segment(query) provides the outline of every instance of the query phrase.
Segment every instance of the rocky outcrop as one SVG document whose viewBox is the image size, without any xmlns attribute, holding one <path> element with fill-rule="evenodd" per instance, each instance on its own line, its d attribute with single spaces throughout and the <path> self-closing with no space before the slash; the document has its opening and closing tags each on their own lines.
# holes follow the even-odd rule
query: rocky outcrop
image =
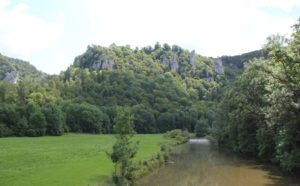
<svg viewBox="0 0 300 186">
<path fill-rule="evenodd" d="M 11 84 L 16 84 L 17 82 L 17 78 L 18 74 L 17 71 L 13 71 L 9 72 L 6 72 L 4 77 L 3 80 Z"/>
<path fill-rule="evenodd" d="M 88 48 L 85 54 L 81 56 L 76 59 L 75 60 L 76 65 L 77 65 L 84 68 L 91 68 L 95 70 L 112 69 L 114 65 L 114 61 L 112 56 L 111 58 L 107 53 L 107 49 L 100 47 L 99 48 L 91 46 L 88 46 Z M 111 48 L 116 47 L 116 45 L 113 45 L 112 43 Z"/>
<path fill-rule="evenodd" d="M 224 69 L 223 65 L 222 60 L 221 58 L 218 58 L 214 59 L 214 69 L 216 73 L 220 74 L 224 74 Z"/>
<path fill-rule="evenodd" d="M 177 55 L 175 54 L 171 54 L 173 55 L 169 58 L 168 58 L 165 56 L 164 55 L 162 60 L 164 65 L 168 66 L 172 72 L 177 72 L 179 67 L 178 61 L 177 59 Z"/>
<path fill-rule="evenodd" d="M 111 69 L 113 68 L 114 62 L 112 59 L 101 59 L 103 60 L 98 60 L 93 63 L 92 68 L 96 70 Z"/>
<path fill-rule="evenodd" d="M 194 49 L 190 54 L 189 57 L 189 61 L 191 64 L 193 68 L 196 64 L 196 54 Z"/>
<path fill-rule="evenodd" d="M 169 61 L 167 57 L 165 56 L 163 56 L 162 59 L 162 61 L 165 66 L 169 66 Z"/>
<path fill-rule="evenodd" d="M 177 55 L 175 54 L 173 54 L 170 61 L 170 67 L 172 72 L 177 72 L 177 71 L 179 67 L 178 60 L 177 59 Z"/>
</svg>

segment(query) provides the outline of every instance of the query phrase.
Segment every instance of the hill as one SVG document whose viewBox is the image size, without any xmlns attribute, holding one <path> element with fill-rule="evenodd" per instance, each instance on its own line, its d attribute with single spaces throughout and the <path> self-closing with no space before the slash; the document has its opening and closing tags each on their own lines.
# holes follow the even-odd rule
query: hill
<svg viewBox="0 0 300 186">
<path fill-rule="evenodd" d="M 58 75 L 50 76 L 40 72 L 27 62 L 6 57 L 1 55 L 1 65 L 0 72 L 4 81 L 0 81 L 1 104 L 0 115 L 0 136 L 25 136 L 60 135 L 67 132 L 102 133 L 112 133 L 116 107 L 129 105 L 134 116 L 135 129 L 139 133 L 158 133 L 177 128 L 193 131 L 197 127 L 203 129 L 202 133 L 206 133 L 212 124 L 213 120 L 212 111 L 214 101 L 218 100 L 222 94 L 222 88 L 227 77 L 227 67 L 234 63 L 244 63 L 244 57 L 214 59 L 199 55 L 192 51 L 186 50 L 176 45 L 161 44 L 156 43 L 154 47 L 150 46 L 139 49 L 132 49 L 127 46 L 117 46 L 103 47 L 94 45 L 88 46 L 86 52 L 76 57 L 73 64 L 64 72 Z M 7 82 L 7 74 L 15 74 L 21 81 L 16 81 L 16 77 Z"/>
<path fill-rule="evenodd" d="M 18 79 L 23 79 L 27 78 L 33 80 L 37 80 L 42 78 L 46 74 L 39 71 L 32 65 L 28 62 L 22 60 L 11 58 L 5 56 L 0 53 L 0 80 L 3 80 L 13 84 L 16 84 Z"/>
</svg>

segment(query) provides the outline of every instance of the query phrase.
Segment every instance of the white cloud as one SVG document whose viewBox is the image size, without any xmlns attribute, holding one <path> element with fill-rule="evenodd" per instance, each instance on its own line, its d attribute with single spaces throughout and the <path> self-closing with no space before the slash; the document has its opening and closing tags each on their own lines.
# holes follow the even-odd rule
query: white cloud
<svg viewBox="0 0 300 186">
<path fill-rule="evenodd" d="M 12 6 L 9 0 L 0 0 L 0 53 L 5 51 L 7 55 L 28 60 L 40 69 L 50 73 L 58 72 L 65 69 L 73 61 L 74 57 L 84 51 L 87 44 L 95 44 L 108 46 L 112 43 L 142 47 L 148 45 L 153 45 L 158 41 L 162 43 L 176 44 L 191 50 L 195 49 L 197 53 L 208 56 L 233 55 L 258 49 L 263 45 L 267 37 L 272 34 L 291 34 L 290 28 L 295 22 L 297 18 L 293 17 L 300 8 L 300 0 L 211 0 L 207 1 L 197 0 L 101 0 L 62 1 L 53 7 L 49 3 L 48 11 L 53 15 L 52 9 L 59 10 L 63 12 L 53 17 L 43 17 L 47 15 L 32 15 L 29 6 L 22 2 Z"/>
<path fill-rule="evenodd" d="M 9 1 L 5 0 L 6 1 L 1 0 L 0 7 L 0 48 L 3 48 L 16 57 L 24 58 L 30 59 L 31 55 L 56 43 L 58 39 L 62 36 L 63 32 L 63 26 L 59 19 L 52 22 L 48 22 L 40 17 L 31 15 L 28 12 L 30 9 L 27 4 L 23 3 L 16 4 L 12 9 L 8 9 Z"/>
<path fill-rule="evenodd" d="M 1 0 L 0 3 L 0 8 L 6 7 L 9 3 L 10 0 Z"/>
<path fill-rule="evenodd" d="M 300 1 L 298 0 L 249 0 L 249 3 L 253 6 L 257 8 L 262 8 L 266 7 L 277 8 L 287 12 L 291 11 L 294 7 L 299 6 L 300 6 Z"/>
<path fill-rule="evenodd" d="M 263 8 L 275 8 L 287 12 L 291 11 L 294 7 L 300 5 L 300 1 L 292 0 L 229 0 L 225 1 L 221 0 L 200 1 L 196 0 L 189 0 L 181 1 L 177 0 L 169 1 L 151 0 L 153 1 L 131 0 L 127 1 L 117 0 L 105 1 L 89 0 L 86 9 L 87 18 L 90 22 L 91 28 L 93 31 L 90 36 L 90 42 L 107 46 L 114 42 L 121 45 L 130 44 L 132 47 L 137 46 L 153 45 L 156 41 L 165 42 L 172 44 L 177 44 L 190 49 L 196 49 L 198 53 L 211 56 L 237 54 L 260 48 L 267 36 L 278 33 L 283 34 L 290 34 L 290 26 L 296 21 L 290 17 L 285 17 L 279 18 L 265 11 Z"/>
</svg>

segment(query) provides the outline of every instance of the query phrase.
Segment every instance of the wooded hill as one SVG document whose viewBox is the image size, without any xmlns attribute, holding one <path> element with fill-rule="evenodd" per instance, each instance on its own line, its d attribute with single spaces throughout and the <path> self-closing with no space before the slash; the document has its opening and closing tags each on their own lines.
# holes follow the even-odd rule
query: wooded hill
<svg viewBox="0 0 300 186">
<path fill-rule="evenodd" d="M 211 108 L 213 102 L 221 96 L 221 91 L 227 77 L 220 59 L 208 58 L 197 54 L 193 51 L 186 50 L 176 45 L 172 46 L 156 43 L 153 47 L 149 46 L 139 49 L 132 49 L 127 46 L 117 46 L 113 44 L 109 47 L 104 47 L 93 45 L 88 47 L 85 53 L 75 58 L 74 63 L 66 71 L 56 75 L 48 75 L 40 72 L 27 62 L 0 55 L 0 97 L 1 101 L 0 116 L 0 136 L 25 136 L 60 135 L 66 132 L 105 133 L 113 133 L 112 128 L 116 107 L 129 105 L 135 117 L 134 121 L 136 132 L 141 133 L 153 133 L 164 132 L 175 128 L 179 128 L 193 131 L 197 124 L 206 132 L 212 124 L 213 120 Z M 237 63 L 244 62 L 236 59 L 233 63 L 239 68 L 242 66 Z"/>
</svg>

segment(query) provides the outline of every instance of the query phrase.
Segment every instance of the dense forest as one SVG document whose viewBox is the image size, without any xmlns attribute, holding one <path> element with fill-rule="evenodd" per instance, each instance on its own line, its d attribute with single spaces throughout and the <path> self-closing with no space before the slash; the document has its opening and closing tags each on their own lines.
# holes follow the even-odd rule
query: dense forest
<svg viewBox="0 0 300 186">
<path fill-rule="evenodd" d="M 226 146 L 237 152 L 250 156 L 258 157 L 264 161 L 270 161 L 279 164 L 282 169 L 286 171 L 290 171 L 299 170 L 300 166 L 300 102 L 300 22 L 292 27 L 295 29 L 290 39 L 278 35 L 269 37 L 268 41 L 264 47 L 264 58 L 254 60 L 247 64 L 242 74 L 236 78 L 235 82 L 227 86 L 224 90 L 222 98 L 216 108 L 215 122 L 211 132 L 221 145 Z"/>
<path fill-rule="evenodd" d="M 263 49 L 236 56 L 224 56 L 217 58 L 205 57 L 177 46 L 157 43 L 153 46 L 132 49 L 128 46 L 118 46 L 114 44 L 108 47 L 93 45 L 88 46 L 86 52 L 76 57 L 73 64 L 65 71 L 57 75 L 48 75 L 39 71 L 27 62 L 0 55 L 0 137 L 13 136 L 28 136 L 61 135 L 66 132 L 93 133 L 113 133 L 113 126 L 117 106 L 126 106 L 130 107 L 135 129 L 138 133 L 159 133 L 168 131 L 172 129 L 182 129 L 192 132 L 196 132 L 199 137 L 210 133 L 220 145 L 226 146 L 237 152 L 279 164 L 285 171 L 293 171 L 300 168 L 300 102 L 300 77 L 299 72 L 300 66 L 300 23 L 293 27 L 294 31 L 290 39 L 279 36 L 270 36 Z"/>
</svg>

